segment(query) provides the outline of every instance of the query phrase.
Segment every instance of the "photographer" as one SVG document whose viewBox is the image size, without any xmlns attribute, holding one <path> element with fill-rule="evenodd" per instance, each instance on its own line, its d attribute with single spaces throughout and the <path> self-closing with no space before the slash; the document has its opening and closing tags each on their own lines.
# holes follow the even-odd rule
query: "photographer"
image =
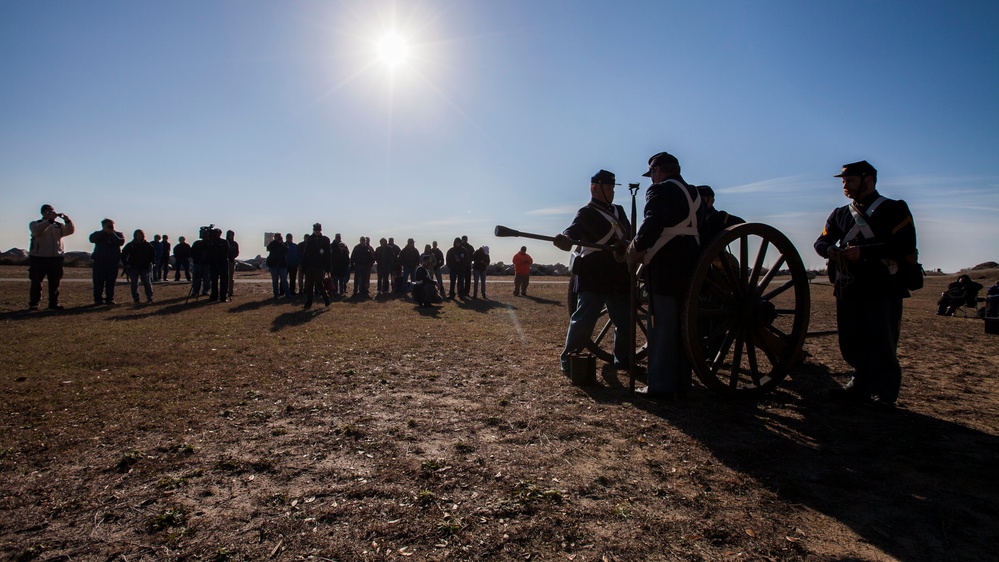
<svg viewBox="0 0 999 562">
<path fill-rule="evenodd" d="M 106 304 L 110 306 L 116 305 L 114 298 L 115 284 L 119 271 L 118 266 L 121 254 L 121 249 L 125 242 L 123 234 L 114 230 L 114 221 L 106 217 L 101 223 L 102 229 L 90 234 L 89 241 L 94 244 L 92 260 L 94 302 L 95 306 Z"/>
<path fill-rule="evenodd" d="M 193 277 L 194 275 L 190 296 L 209 295 L 210 279 L 210 258 L 208 252 L 208 240 L 214 228 L 214 224 L 209 226 L 201 227 L 199 231 L 199 239 L 192 244 L 191 249 L 191 256 L 193 264 Z"/>
<path fill-rule="evenodd" d="M 29 257 L 29 277 L 30 281 L 29 310 L 38 310 L 41 297 L 42 281 L 48 276 L 49 310 L 63 310 L 63 306 L 59 304 L 59 285 L 63 275 L 64 253 L 62 238 L 75 233 L 75 228 L 69 217 L 61 213 L 57 213 L 51 205 L 46 204 L 41 207 L 41 219 L 29 223 L 31 238 Z M 56 221 L 57 218 L 63 219 L 62 223 Z"/>
<path fill-rule="evenodd" d="M 211 230 L 207 243 L 207 252 L 209 264 L 209 273 L 211 281 L 211 288 L 209 298 L 209 302 L 227 302 L 229 287 L 228 265 L 229 261 L 229 245 L 227 240 L 223 239 L 221 230 L 216 228 Z"/>
</svg>

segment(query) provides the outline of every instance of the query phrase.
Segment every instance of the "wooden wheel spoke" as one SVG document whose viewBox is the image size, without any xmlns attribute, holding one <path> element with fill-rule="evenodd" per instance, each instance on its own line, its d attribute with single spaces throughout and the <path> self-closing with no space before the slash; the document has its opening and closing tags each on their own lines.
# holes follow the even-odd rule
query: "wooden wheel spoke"
<svg viewBox="0 0 999 562">
<path fill-rule="evenodd" d="M 794 279 L 790 279 L 774 289 L 761 297 L 767 301 L 773 300 L 775 297 L 783 293 L 794 286 Z"/>
<path fill-rule="evenodd" d="M 756 347 L 754 341 L 753 333 L 750 333 L 747 338 L 747 351 L 750 374 L 754 384 L 758 387 L 761 385 L 761 380 L 756 352 Z"/>
<path fill-rule="evenodd" d="M 718 296 L 731 303 L 735 302 L 733 291 L 728 287 L 723 287 L 717 280 L 710 278 L 706 278 L 704 284 L 705 288 L 704 292 L 709 293 L 713 296 Z"/>
<path fill-rule="evenodd" d="M 757 283 L 765 262 L 765 258 L 769 248 L 770 243 L 769 240 L 763 240 L 752 270 L 750 274 L 749 287 L 755 287 Z"/>
<path fill-rule="evenodd" d="M 748 283 L 749 277 L 748 273 L 749 269 L 749 247 L 748 236 L 742 236 L 740 239 L 740 256 L 739 260 L 740 268 L 740 272 L 739 279 L 743 286 Z"/>
<path fill-rule="evenodd" d="M 613 325 L 612 321 L 608 318 L 599 332 L 594 335 L 593 340 L 595 344 L 599 345 L 610 330 Z"/>
<path fill-rule="evenodd" d="M 711 362 L 710 368 L 713 376 L 717 377 L 720 369 L 724 364 L 724 360 L 735 340 L 735 336 L 732 332 L 728 332 L 726 336 Z"/>
<path fill-rule="evenodd" d="M 758 285 L 757 290 L 757 294 L 761 294 L 764 289 L 769 285 L 780 269 L 786 262 L 785 256 L 782 254 L 774 264 L 768 271 L 761 282 Z"/>
<path fill-rule="evenodd" d="M 741 335 L 735 338 L 735 347 L 731 367 L 731 373 L 729 379 L 729 387 L 733 389 L 738 388 L 739 372 L 741 367 L 743 344 L 744 346 L 744 341 Z"/>
</svg>

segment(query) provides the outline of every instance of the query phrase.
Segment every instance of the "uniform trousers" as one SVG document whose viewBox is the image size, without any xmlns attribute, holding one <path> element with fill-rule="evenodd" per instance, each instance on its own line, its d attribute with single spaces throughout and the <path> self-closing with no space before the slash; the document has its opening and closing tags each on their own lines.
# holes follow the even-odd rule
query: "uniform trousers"
<svg viewBox="0 0 999 562">
<path fill-rule="evenodd" d="M 854 369 L 852 385 L 861 393 L 877 395 L 883 402 L 894 403 L 898 398 L 902 375 L 897 353 L 903 305 L 902 298 L 893 298 L 866 300 L 858 300 L 838 298 L 836 302 L 837 322 L 840 350 L 845 361 Z"/>
<path fill-rule="evenodd" d="M 560 358 L 563 372 L 569 373 L 569 354 L 583 351 L 587 342 L 591 340 L 595 326 L 605 306 L 609 317 L 614 326 L 614 361 L 616 365 L 627 366 L 630 355 L 631 308 L 629 295 L 611 295 L 590 291 L 583 291 L 578 294 L 576 310 L 571 315 L 564 349 Z"/>
</svg>

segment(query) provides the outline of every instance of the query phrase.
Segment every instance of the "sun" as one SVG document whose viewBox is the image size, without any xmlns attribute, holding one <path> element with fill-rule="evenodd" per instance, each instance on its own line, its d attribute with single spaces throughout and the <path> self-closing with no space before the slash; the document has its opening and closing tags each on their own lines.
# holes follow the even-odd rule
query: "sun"
<svg viewBox="0 0 999 562">
<path fill-rule="evenodd" d="M 376 47 L 378 58 L 382 63 L 391 68 L 404 64 L 409 59 L 410 51 L 410 47 L 408 41 L 398 33 L 392 32 L 384 35 L 378 40 Z"/>
</svg>

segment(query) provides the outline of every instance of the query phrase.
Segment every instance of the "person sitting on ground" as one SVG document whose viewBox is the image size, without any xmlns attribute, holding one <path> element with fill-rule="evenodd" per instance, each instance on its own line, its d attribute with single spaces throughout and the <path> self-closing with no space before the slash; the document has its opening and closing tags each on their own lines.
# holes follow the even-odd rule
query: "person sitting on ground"
<svg viewBox="0 0 999 562">
<path fill-rule="evenodd" d="M 999 280 L 997 280 L 994 285 L 989 288 L 986 294 L 986 317 L 991 318 L 999 317 Z"/>
<path fill-rule="evenodd" d="M 421 256 L 421 263 L 416 269 L 413 275 L 413 285 L 412 292 L 413 298 L 419 305 L 422 308 L 428 307 L 435 303 L 441 302 L 441 290 L 434 279 L 433 271 L 436 260 L 435 256 L 431 253 L 426 253 Z"/>
<path fill-rule="evenodd" d="M 957 309 L 962 305 L 975 306 L 978 293 L 984 287 L 980 284 L 973 281 L 967 274 L 963 274 L 956 281 L 949 284 L 947 290 L 941 294 L 938 305 L 937 315 L 953 316 Z"/>
</svg>

